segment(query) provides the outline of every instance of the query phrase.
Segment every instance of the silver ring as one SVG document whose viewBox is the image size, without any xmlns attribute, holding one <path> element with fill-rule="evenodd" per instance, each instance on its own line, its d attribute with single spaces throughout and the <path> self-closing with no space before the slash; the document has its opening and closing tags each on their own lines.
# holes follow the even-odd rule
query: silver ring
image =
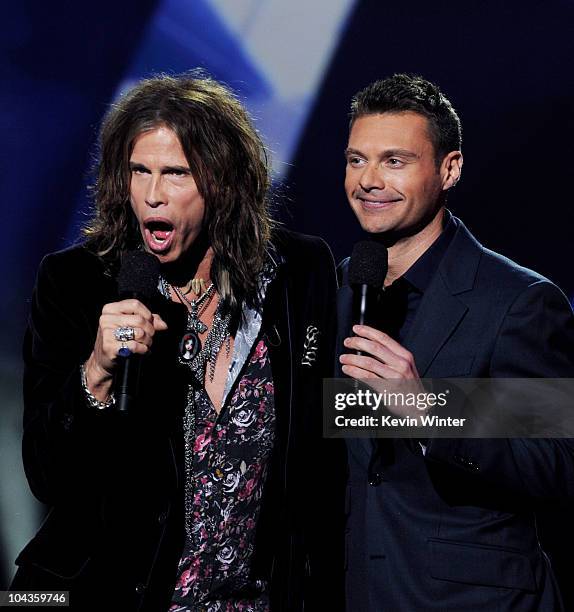
<svg viewBox="0 0 574 612">
<path fill-rule="evenodd" d="M 120 326 L 115 330 L 114 335 L 116 340 L 120 342 L 127 342 L 135 339 L 135 330 L 133 327 L 125 326 Z"/>
</svg>

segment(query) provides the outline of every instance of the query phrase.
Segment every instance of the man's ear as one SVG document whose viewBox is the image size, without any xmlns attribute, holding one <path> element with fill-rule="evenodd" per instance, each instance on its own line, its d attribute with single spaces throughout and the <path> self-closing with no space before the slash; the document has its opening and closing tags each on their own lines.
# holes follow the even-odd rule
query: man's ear
<svg viewBox="0 0 574 612">
<path fill-rule="evenodd" d="M 442 189 L 445 191 L 453 187 L 459 180 L 461 175 L 463 163 L 463 156 L 461 151 L 450 151 L 444 158 L 441 164 L 440 171 L 442 182 Z"/>
</svg>

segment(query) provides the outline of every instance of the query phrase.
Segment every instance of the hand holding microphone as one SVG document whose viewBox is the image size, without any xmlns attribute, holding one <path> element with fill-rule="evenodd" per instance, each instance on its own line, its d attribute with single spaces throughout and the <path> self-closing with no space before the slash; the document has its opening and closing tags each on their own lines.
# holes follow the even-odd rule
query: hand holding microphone
<svg viewBox="0 0 574 612">
<path fill-rule="evenodd" d="M 380 243 L 372 239 L 355 244 L 349 267 L 349 283 L 353 289 L 353 331 L 355 335 L 344 340 L 344 346 L 353 352 L 341 354 L 342 371 L 347 375 L 358 380 L 375 379 L 402 381 L 408 380 L 413 381 L 413 391 L 423 391 L 412 353 L 380 328 L 384 328 L 385 314 L 379 301 L 379 296 L 383 287 L 388 268 L 387 249 Z"/>
<path fill-rule="evenodd" d="M 155 332 L 167 329 L 167 325 L 159 315 L 151 312 L 150 308 L 156 295 L 159 276 L 159 261 L 151 254 L 141 251 L 133 251 L 124 254 L 118 280 L 120 301 L 107 304 L 103 307 L 94 348 L 85 365 L 85 373 L 87 386 L 91 394 L 100 401 L 105 401 L 114 386 L 116 394 L 116 404 L 119 411 L 126 411 L 133 402 L 137 393 L 140 360 L 151 348 Z"/>
</svg>

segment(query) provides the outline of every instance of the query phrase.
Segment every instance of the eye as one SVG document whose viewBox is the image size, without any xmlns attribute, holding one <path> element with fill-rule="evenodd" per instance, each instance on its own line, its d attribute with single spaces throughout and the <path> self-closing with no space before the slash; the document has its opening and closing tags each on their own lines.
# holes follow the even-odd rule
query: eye
<svg viewBox="0 0 574 612">
<path fill-rule="evenodd" d="M 361 165 L 364 161 L 363 159 L 357 156 L 349 156 L 347 159 L 347 164 L 353 167 L 357 167 Z"/>
<path fill-rule="evenodd" d="M 178 167 L 173 167 L 171 168 L 167 168 L 164 172 L 165 175 L 176 178 L 185 178 L 191 176 L 191 172 L 189 169 Z"/>
<path fill-rule="evenodd" d="M 403 161 L 397 158 L 388 158 L 387 163 L 390 167 L 394 168 L 398 168 L 403 166 L 404 165 Z"/>
<path fill-rule="evenodd" d="M 150 171 L 145 168 L 136 166 L 134 166 L 130 169 L 132 174 L 139 175 L 148 174 L 149 172 Z"/>
</svg>

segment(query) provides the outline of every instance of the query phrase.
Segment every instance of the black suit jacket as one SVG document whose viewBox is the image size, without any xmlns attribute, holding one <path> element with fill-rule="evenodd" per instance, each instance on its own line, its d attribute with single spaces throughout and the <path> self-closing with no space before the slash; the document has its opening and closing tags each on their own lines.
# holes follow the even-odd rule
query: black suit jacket
<svg viewBox="0 0 574 612">
<path fill-rule="evenodd" d="M 367 474 L 351 470 L 348 488 L 348 510 L 360 518 L 351 524 L 365 526 L 347 534 L 349 584 L 362 585 L 347 592 L 348 612 L 415 610 L 460 612 L 464 610 L 553 611 L 561 609 L 560 598 L 548 560 L 539 546 L 534 511 L 541 500 L 574 496 L 574 441 L 566 439 L 434 439 L 429 440 L 425 455 L 419 445 L 400 439 L 380 441 L 384 481 L 377 487 L 367 485 Z M 568 300 L 552 282 L 481 246 L 456 217 L 456 232 L 422 300 L 404 345 L 413 353 L 420 377 L 574 377 L 574 320 Z M 343 286 L 338 295 L 340 353 L 342 340 L 350 331 L 351 288 Z M 366 446 L 349 442 L 349 453 L 365 451 Z"/>
<path fill-rule="evenodd" d="M 25 363 L 24 466 L 33 494 L 49 507 L 49 514 L 36 536 L 15 561 L 20 567 L 11 589 L 70 589 L 73 610 L 168 610 L 184 540 L 183 499 L 184 481 L 182 420 L 187 385 L 176 364 L 178 338 L 185 327 L 185 309 L 163 299 L 156 308 L 170 328 L 155 337 L 153 349 L 144 362 L 138 406 L 128 415 L 89 409 L 81 392 L 79 368 L 93 349 L 102 304 L 118 300 L 116 279 L 106 271 L 103 261 L 81 246 L 45 257 L 39 271 L 24 348 Z M 261 333 L 267 336 L 274 381 L 277 439 L 258 524 L 255 569 L 270 581 L 273 611 L 313 609 L 313 602 L 325 592 L 324 582 L 342 568 L 343 543 L 324 548 L 331 521 L 341 528 L 342 514 L 325 516 L 333 490 L 329 477 L 317 480 L 336 445 L 321 441 L 321 379 L 330 373 L 333 358 L 335 271 L 331 254 L 325 243 L 313 237 L 278 230 L 273 240 L 277 274 L 266 293 Z M 341 603 L 343 579 L 327 590 Z"/>
</svg>

